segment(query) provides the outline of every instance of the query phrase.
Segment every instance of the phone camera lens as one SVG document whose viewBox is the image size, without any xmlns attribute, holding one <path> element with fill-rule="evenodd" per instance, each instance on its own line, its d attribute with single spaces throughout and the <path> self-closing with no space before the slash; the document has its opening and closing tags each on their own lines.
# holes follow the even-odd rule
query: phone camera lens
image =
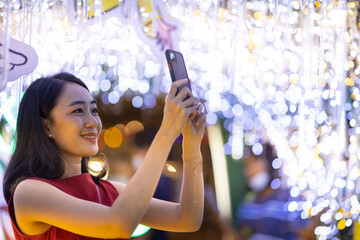
<svg viewBox="0 0 360 240">
<path fill-rule="evenodd" d="M 175 57 L 174 53 L 172 51 L 170 54 L 170 58 L 172 61 Z"/>
</svg>

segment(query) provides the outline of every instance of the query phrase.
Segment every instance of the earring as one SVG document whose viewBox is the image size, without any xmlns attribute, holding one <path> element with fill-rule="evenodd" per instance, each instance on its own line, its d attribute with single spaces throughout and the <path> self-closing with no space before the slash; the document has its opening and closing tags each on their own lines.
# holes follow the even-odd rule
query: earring
<svg viewBox="0 0 360 240">
<path fill-rule="evenodd" d="M 47 137 L 52 138 L 52 135 L 50 134 L 47 135 L 49 136 Z"/>
</svg>

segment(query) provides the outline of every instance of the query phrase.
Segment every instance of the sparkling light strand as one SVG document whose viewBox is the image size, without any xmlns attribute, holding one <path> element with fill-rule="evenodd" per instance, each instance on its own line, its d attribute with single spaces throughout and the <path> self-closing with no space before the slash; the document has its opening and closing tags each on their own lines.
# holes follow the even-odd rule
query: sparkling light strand
<svg viewBox="0 0 360 240">
<path fill-rule="evenodd" d="M 325 225 L 317 228 L 316 233 L 320 239 L 335 238 L 339 230 L 358 218 L 360 207 L 357 195 L 360 191 L 358 161 L 359 157 L 360 115 L 358 108 L 360 99 L 359 80 L 360 66 L 358 13 L 359 1 L 296 1 L 242 1 L 230 0 L 225 7 L 221 1 L 181 1 L 177 4 L 166 2 L 168 12 L 180 19 L 184 25 L 179 45 L 185 57 L 195 96 L 204 99 L 208 111 L 207 122 L 214 125 L 219 119 L 224 119 L 224 128 L 231 133 L 228 141 L 224 143 L 224 153 L 233 155 L 235 159 L 242 155 L 242 137 L 245 144 L 250 145 L 269 140 L 277 149 L 283 182 L 295 197 L 303 196 L 303 202 L 293 203 L 303 207 L 303 219 L 322 213 L 321 220 Z M 126 20 L 108 15 L 101 15 L 102 10 L 101 1 L 95 1 L 91 7 L 95 17 L 88 18 L 88 1 L 77 1 L 77 6 L 73 10 L 70 1 L 12 1 L 8 33 L 19 40 L 30 39 L 39 56 L 39 65 L 32 77 L 24 77 L 18 89 L 25 88 L 33 79 L 60 71 L 71 71 L 84 80 L 94 94 L 101 94 L 104 104 L 115 104 L 128 95 L 135 108 L 154 107 L 154 97 L 167 92 L 171 83 L 169 74 L 163 60 L 159 60 L 139 38 L 132 26 L 139 15 L 133 1 L 127 5 L 132 12 Z M 8 84 L 8 88 L 0 94 L 1 107 L 17 94 L 9 88 L 14 84 Z M 1 111 L 1 125 L 13 125 L 7 121 L 16 115 L 16 111 L 9 109 L 14 116 L 10 117 L 8 112 Z"/>
</svg>

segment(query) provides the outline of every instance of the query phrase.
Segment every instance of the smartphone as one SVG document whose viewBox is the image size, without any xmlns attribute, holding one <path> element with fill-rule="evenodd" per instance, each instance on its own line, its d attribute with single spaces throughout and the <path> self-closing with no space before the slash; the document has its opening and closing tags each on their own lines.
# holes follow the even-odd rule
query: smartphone
<svg viewBox="0 0 360 240">
<path fill-rule="evenodd" d="M 186 68 L 184 60 L 182 53 L 173 50 L 167 49 L 165 52 L 166 57 L 172 81 L 173 82 L 177 80 L 186 79 L 187 79 L 187 83 L 183 85 L 178 88 L 177 93 L 183 88 L 188 87 L 191 91 L 191 87 Z"/>
</svg>

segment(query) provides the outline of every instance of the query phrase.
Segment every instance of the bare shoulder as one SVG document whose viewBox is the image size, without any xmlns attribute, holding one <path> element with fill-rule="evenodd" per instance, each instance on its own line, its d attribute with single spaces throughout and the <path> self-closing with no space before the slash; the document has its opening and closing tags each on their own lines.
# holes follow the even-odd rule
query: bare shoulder
<svg viewBox="0 0 360 240">
<path fill-rule="evenodd" d="M 42 202 L 43 201 L 50 198 L 55 197 L 60 193 L 60 191 L 50 184 L 39 180 L 31 179 L 27 179 L 20 182 L 15 189 L 13 201 L 15 206 L 18 205 L 33 204 L 35 200 L 36 201 L 38 200 Z"/>
<path fill-rule="evenodd" d="M 28 179 L 21 181 L 17 186 L 14 193 L 14 198 L 18 199 L 22 197 L 29 197 L 26 195 L 31 194 L 29 195 L 34 195 L 34 191 L 37 193 L 39 193 L 48 189 L 52 187 L 51 185 L 45 182 L 40 181 L 40 180 L 31 179 Z"/>
<path fill-rule="evenodd" d="M 46 185 L 51 186 L 50 184 L 40 180 L 34 179 L 29 178 L 24 180 L 19 183 L 16 189 L 18 189 L 18 187 L 25 187 L 38 186 L 40 183 L 40 185 L 44 185 L 44 186 Z"/>
<path fill-rule="evenodd" d="M 48 202 L 51 202 L 53 198 L 59 197 L 57 189 L 48 183 L 37 180 L 32 179 L 28 179 L 19 183 L 15 190 L 13 198 L 13 202 L 16 220 L 18 225 L 22 232 L 30 234 L 40 234 L 44 232 L 51 226 L 42 222 L 34 221 L 33 217 L 35 212 L 41 212 L 41 208 Z"/>
</svg>

